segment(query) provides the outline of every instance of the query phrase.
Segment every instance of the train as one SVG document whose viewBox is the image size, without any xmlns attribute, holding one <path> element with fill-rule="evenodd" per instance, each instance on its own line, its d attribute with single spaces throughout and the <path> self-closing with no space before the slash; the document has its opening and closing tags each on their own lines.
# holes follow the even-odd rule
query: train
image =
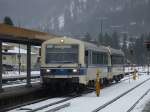
<svg viewBox="0 0 150 112">
<path fill-rule="evenodd" d="M 40 67 L 42 85 L 48 87 L 55 88 L 59 87 L 64 88 L 72 88 L 76 90 L 80 88 L 89 87 L 93 87 L 95 86 L 96 74 L 99 73 L 101 86 L 102 85 L 106 85 L 115 81 L 116 82 L 120 81 L 124 76 L 124 54 L 121 50 L 113 49 L 114 48 L 99 45 L 99 46 L 95 44 L 76 39 L 72 38 L 64 37 L 57 37 L 59 38 L 54 38 L 43 42 L 41 49 L 41 69 Z"/>
</svg>

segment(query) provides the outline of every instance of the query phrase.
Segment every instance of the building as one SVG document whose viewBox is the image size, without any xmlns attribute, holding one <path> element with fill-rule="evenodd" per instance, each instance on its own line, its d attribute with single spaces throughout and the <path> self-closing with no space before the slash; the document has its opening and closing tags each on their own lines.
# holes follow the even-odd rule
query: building
<svg viewBox="0 0 150 112">
<path fill-rule="evenodd" d="M 19 68 L 19 62 L 20 64 L 21 70 L 24 71 L 25 71 L 27 66 L 26 67 L 27 63 L 27 50 L 22 48 L 24 48 L 24 46 L 22 45 L 20 45 L 20 50 L 19 48 L 19 44 L 17 47 L 17 43 L 15 46 L 13 46 L 9 44 L 4 43 L 3 45 L 3 47 L 4 45 L 2 54 L 3 65 L 5 66 L 4 69 L 10 69 L 8 68 L 12 69 L 13 68 L 14 70 Z M 38 47 L 34 47 L 34 49 L 35 50 L 33 51 L 31 51 L 31 69 L 34 70 L 38 69 L 40 67 L 40 63 L 39 52 L 38 53 L 39 49 Z M 34 51 L 38 51 L 36 52 L 34 52 Z"/>
</svg>

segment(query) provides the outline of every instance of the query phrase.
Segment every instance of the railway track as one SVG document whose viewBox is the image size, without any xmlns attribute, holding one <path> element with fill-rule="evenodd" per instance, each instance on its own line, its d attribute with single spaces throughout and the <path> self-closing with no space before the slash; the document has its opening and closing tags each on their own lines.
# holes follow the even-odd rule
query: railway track
<svg viewBox="0 0 150 112">
<path fill-rule="evenodd" d="M 142 99 L 150 92 L 150 89 L 149 89 L 136 101 L 127 111 L 127 112 L 131 112 Z"/>
<path fill-rule="evenodd" d="M 123 93 L 109 101 L 104 104 L 100 106 L 91 112 L 98 112 L 106 108 L 114 103 L 123 97 L 129 94 L 129 93 L 133 91 L 142 85 L 150 80 L 150 78 L 146 80 L 137 85 Z M 137 99 L 134 104 L 130 106 L 130 108 L 125 112 L 131 112 L 132 110 L 138 103 L 142 98 L 144 98 L 145 95 L 149 93 L 147 92 L 150 92 L 150 88 L 145 92 L 144 92 L 142 96 L 139 98 L 138 97 L 138 101 Z"/>
<path fill-rule="evenodd" d="M 69 97 L 62 100 L 58 101 L 45 105 L 38 108 L 32 109 L 32 110 L 29 108 L 25 108 L 30 111 L 27 112 L 34 112 L 42 110 L 47 108 L 52 107 L 58 104 L 60 105 L 53 108 L 49 109 L 43 112 L 54 112 L 63 108 L 65 108 L 71 105 L 69 104 L 71 103 L 61 104 L 77 97 L 83 96 L 81 95 L 88 93 L 89 93 L 95 90 L 94 88 L 87 88 L 90 90 L 87 92 L 85 92 L 82 94 L 73 95 L 72 97 Z M 126 80 L 128 80 L 127 78 Z M 123 81 L 125 81 L 124 79 Z"/>
<path fill-rule="evenodd" d="M 64 108 L 71 105 L 69 104 L 71 103 L 62 104 L 70 100 L 81 96 L 88 93 L 93 92 L 93 90 L 87 90 L 82 93 L 80 94 L 73 93 L 68 95 L 68 97 L 64 98 L 63 98 L 60 100 L 49 103 L 39 107 L 33 109 L 29 107 L 25 107 L 25 106 L 34 104 L 39 103 L 43 101 L 48 100 L 48 98 L 46 99 L 42 99 L 38 101 L 39 100 L 31 102 L 23 104 L 24 105 L 20 105 L 9 108 L 9 110 L 13 110 L 17 108 L 17 111 L 19 112 L 19 110 L 24 110 L 28 112 L 34 112 L 42 110 L 47 108 L 51 107 L 53 108 L 45 112 L 54 112 L 54 110 L 58 110 L 62 108 Z M 58 106 L 57 106 L 54 108 L 52 107 L 56 105 L 60 105 Z M 49 100 L 51 100 L 50 98 Z"/>
<path fill-rule="evenodd" d="M 33 108 L 20 108 L 21 107 L 32 104 L 42 102 L 40 101 L 45 101 L 43 100 L 39 101 L 41 100 L 35 102 L 25 103 L 27 104 L 16 106 L 15 108 L 14 107 L 10 109 L 12 110 L 14 109 L 16 108 L 18 108 L 21 110 L 27 110 L 29 112 L 33 112 L 45 109 L 46 108 L 53 107 L 55 105 L 59 104 L 59 105 L 70 100 L 74 98 L 79 97 L 84 94 L 94 91 L 94 88 L 91 89 L 90 87 L 89 92 L 86 92 L 82 94 L 74 95 L 70 95 L 70 97 L 68 97 L 59 101 L 58 101 L 51 103 L 45 105 L 37 108 L 31 109 Z M 121 81 L 121 82 L 127 80 L 128 80 L 128 78 L 126 79 Z M 59 108 L 63 108 L 63 106 L 58 107 L 60 106 L 57 107 Z M 69 104 L 66 105 L 69 106 Z M 46 98 L 45 100 L 47 100 Z M 49 111 L 51 112 L 51 110 Z"/>
<path fill-rule="evenodd" d="M 44 112 L 54 112 L 59 110 L 63 108 L 69 107 L 71 104 L 70 103 L 66 103 L 66 104 L 61 105 L 51 109 L 49 109 L 46 111 Z"/>
<path fill-rule="evenodd" d="M 5 108 L 0 110 L 0 112 L 6 112 L 4 111 L 14 110 L 12 109 L 23 107 L 23 106 L 32 104 L 40 102 L 45 100 L 49 98 L 42 98 L 40 99 L 31 101 L 21 104 L 14 106 Z"/>
</svg>

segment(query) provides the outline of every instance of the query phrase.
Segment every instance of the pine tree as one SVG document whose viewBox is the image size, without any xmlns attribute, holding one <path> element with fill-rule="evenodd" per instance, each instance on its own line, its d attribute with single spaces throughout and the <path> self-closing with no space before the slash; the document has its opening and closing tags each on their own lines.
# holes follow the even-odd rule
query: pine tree
<svg viewBox="0 0 150 112">
<path fill-rule="evenodd" d="M 6 16 L 4 19 L 4 24 L 10 25 L 13 26 L 14 25 L 13 22 L 10 17 Z"/>
<path fill-rule="evenodd" d="M 91 42 L 92 38 L 91 40 L 91 35 L 87 32 L 85 35 L 85 36 L 83 40 L 89 42 Z"/>
<path fill-rule="evenodd" d="M 125 57 L 127 57 L 127 34 L 124 34 L 123 37 L 123 42 L 122 49 L 125 54 Z"/>
<path fill-rule="evenodd" d="M 111 46 L 112 40 L 109 34 L 107 33 L 105 33 L 103 40 L 104 41 L 104 45 L 107 46 Z"/>
<path fill-rule="evenodd" d="M 119 43 L 119 37 L 117 32 L 114 32 L 112 35 L 112 41 L 111 46 L 116 49 L 120 49 L 120 44 L 119 46 L 120 41 Z"/>
<path fill-rule="evenodd" d="M 101 32 L 98 36 L 98 45 L 104 45 L 104 37 L 102 33 Z"/>
</svg>

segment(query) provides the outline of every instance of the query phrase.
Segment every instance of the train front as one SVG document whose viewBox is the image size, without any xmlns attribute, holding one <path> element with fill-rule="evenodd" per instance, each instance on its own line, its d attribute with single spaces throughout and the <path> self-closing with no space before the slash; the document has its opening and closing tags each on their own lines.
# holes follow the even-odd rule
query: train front
<svg viewBox="0 0 150 112">
<path fill-rule="evenodd" d="M 80 77 L 81 77 L 85 74 L 85 70 L 80 66 L 82 66 L 82 62 L 79 60 L 83 60 L 83 56 L 78 52 L 82 52 L 82 46 L 79 40 L 72 39 L 66 38 L 55 38 L 57 39 L 52 39 L 47 41 L 43 43 L 42 48 L 42 54 L 41 63 L 42 61 L 41 68 L 41 72 L 42 84 L 46 86 L 58 87 L 59 86 L 68 87 L 73 85 L 71 84 L 79 84 L 80 82 Z"/>
</svg>

